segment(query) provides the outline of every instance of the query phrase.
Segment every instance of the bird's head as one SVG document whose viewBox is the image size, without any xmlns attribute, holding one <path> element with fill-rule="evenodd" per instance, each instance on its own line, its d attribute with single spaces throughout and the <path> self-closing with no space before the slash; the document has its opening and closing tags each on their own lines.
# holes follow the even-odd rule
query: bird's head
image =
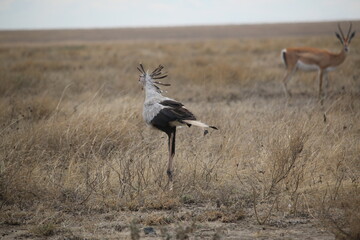
<svg viewBox="0 0 360 240">
<path fill-rule="evenodd" d="M 171 85 L 157 81 L 156 80 L 165 78 L 167 75 L 166 73 L 162 73 L 162 69 L 165 68 L 161 65 L 159 65 L 150 75 L 147 71 L 146 73 L 142 64 L 141 64 L 136 68 L 138 69 L 140 73 L 139 78 L 139 84 L 141 85 L 142 89 L 146 88 L 147 86 L 151 87 L 155 87 L 155 89 L 159 92 L 161 92 L 160 88 L 156 85 L 169 86 Z"/>
</svg>

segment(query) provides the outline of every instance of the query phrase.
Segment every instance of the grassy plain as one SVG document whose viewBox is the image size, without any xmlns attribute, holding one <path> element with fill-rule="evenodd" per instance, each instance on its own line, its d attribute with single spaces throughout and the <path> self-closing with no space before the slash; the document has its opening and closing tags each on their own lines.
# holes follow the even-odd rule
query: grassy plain
<svg viewBox="0 0 360 240">
<path fill-rule="evenodd" d="M 317 98 L 318 84 L 315 73 L 297 73 L 288 86 L 294 96 L 286 100 L 281 83 L 285 70 L 280 58 L 280 49 L 290 46 L 310 46 L 340 51 L 340 44 L 333 35 L 297 37 L 214 38 L 175 40 L 97 41 L 18 44 L 2 43 L 0 51 L 0 234 L 5 239 L 19 238 L 84 239 L 154 238 L 175 239 L 197 238 L 220 239 L 226 238 L 329 239 L 360 239 L 360 201 L 360 44 L 357 38 L 352 41 L 350 53 L 344 64 L 330 74 L 330 87 L 322 105 Z M 182 102 L 201 120 L 220 128 L 204 136 L 198 128 L 183 128 L 178 131 L 175 161 L 175 184 L 173 193 L 168 191 L 166 171 L 167 157 L 167 136 L 144 125 L 141 114 L 144 95 L 139 85 L 136 67 L 141 61 L 150 70 L 162 63 L 170 76 L 163 82 L 172 83 L 172 87 L 163 87 L 166 95 Z"/>
</svg>

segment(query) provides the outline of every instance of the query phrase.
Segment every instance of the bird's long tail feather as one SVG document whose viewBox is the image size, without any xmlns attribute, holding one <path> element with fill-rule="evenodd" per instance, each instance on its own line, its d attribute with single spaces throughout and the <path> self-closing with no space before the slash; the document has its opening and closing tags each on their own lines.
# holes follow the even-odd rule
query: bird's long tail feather
<svg viewBox="0 0 360 240">
<path fill-rule="evenodd" d="M 197 126 L 203 128 L 212 128 L 218 130 L 218 128 L 214 126 L 210 126 L 206 124 L 196 120 L 183 120 L 183 122 L 184 122 L 191 125 Z M 205 129 L 204 131 L 204 135 L 206 135 L 208 132 L 209 131 Z"/>
</svg>

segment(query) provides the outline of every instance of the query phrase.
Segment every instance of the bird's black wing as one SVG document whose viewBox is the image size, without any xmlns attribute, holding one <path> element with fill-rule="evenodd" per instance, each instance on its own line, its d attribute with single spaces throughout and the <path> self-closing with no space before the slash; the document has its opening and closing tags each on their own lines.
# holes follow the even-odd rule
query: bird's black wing
<svg viewBox="0 0 360 240">
<path fill-rule="evenodd" d="M 170 107 L 175 108 L 180 108 L 184 106 L 182 103 L 172 100 L 165 100 L 159 103 L 161 104 L 161 105 Z"/>
<path fill-rule="evenodd" d="M 176 120 L 180 122 L 183 120 L 196 120 L 196 117 L 187 109 L 186 109 L 182 103 L 172 100 L 165 100 L 159 103 L 167 108 L 161 109 L 165 112 L 163 113 L 169 116 L 168 117 L 172 118 L 172 121 L 176 121 Z"/>
<path fill-rule="evenodd" d="M 183 104 L 172 100 L 166 100 L 159 103 L 160 104 L 167 107 L 160 110 L 155 116 L 152 120 L 151 123 L 152 125 L 160 130 L 167 132 L 168 131 L 174 127 L 174 126 L 170 124 L 176 122 L 183 123 L 183 120 L 196 120 L 196 118 L 190 111 L 183 107 Z"/>
</svg>

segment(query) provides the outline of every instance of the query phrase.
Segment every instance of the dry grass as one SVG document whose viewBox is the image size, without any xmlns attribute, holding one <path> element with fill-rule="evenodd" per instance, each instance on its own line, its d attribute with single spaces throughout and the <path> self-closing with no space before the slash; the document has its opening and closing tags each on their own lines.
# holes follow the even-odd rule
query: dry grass
<svg viewBox="0 0 360 240">
<path fill-rule="evenodd" d="M 167 210 L 175 212 L 182 207 L 206 205 L 211 207 L 205 212 L 187 215 L 185 220 L 234 222 L 245 217 L 244 209 L 251 209 L 248 214 L 262 224 L 270 223 L 275 216 L 305 215 L 321 219 L 340 237 L 358 239 L 360 231 L 357 224 L 360 220 L 359 212 L 360 148 L 360 71 L 358 67 L 360 63 L 359 41 L 355 39 L 346 63 L 330 75 L 330 93 L 322 106 L 316 101 L 317 85 L 314 81 L 315 73 L 300 73 L 289 83 L 294 97 L 287 102 L 283 96 L 281 81 L 284 70 L 278 53 L 284 46 L 305 45 L 338 49 L 339 45 L 334 37 L 309 37 L 305 38 L 188 41 L 180 42 L 116 43 L 13 47 L 0 47 L 0 136 L 0 178 L 1 224 L 22 224 L 24 220 L 10 212 L 15 210 L 26 213 L 28 223 L 32 221 L 37 227 L 32 228 L 33 234 L 45 236 L 54 234 L 56 223 L 37 220 L 40 208 L 56 211 L 84 213 L 127 210 L 138 211 Z M 219 131 L 214 131 L 205 137 L 197 128 L 179 129 L 175 168 L 175 192 L 168 193 L 166 171 L 167 152 L 165 135 L 146 127 L 141 117 L 143 94 L 137 84 L 136 66 L 140 61 L 149 69 L 163 63 L 169 73 L 168 95 L 183 102 L 202 120 L 219 127 Z M 146 224 L 153 225 L 180 222 L 182 218 L 155 213 L 142 221 Z M 131 239 L 138 239 L 139 233 L 134 227 Z"/>
</svg>

